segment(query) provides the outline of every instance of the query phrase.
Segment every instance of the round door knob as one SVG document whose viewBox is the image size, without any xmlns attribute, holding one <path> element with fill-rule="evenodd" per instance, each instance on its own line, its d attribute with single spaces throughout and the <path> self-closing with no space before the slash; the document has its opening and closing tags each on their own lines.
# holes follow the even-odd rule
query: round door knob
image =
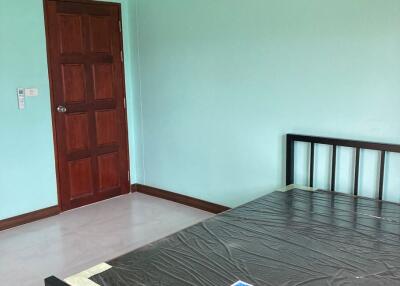
<svg viewBox="0 0 400 286">
<path fill-rule="evenodd" d="M 63 113 L 67 112 L 67 108 L 63 106 L 58 106 L 57 108 L 57 112 L 62 113 Z"/>
</svg>

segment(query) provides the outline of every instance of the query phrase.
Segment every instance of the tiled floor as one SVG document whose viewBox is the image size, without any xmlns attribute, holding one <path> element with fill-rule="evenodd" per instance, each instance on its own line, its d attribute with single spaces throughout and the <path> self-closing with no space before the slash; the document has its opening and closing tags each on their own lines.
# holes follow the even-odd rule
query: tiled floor
<svg viewBox="0 0 400 286">
<path fill-rule="evenodd" d="M 212 214 L 178 204 L 138 193 L 119 197 L 106 201 L 71 211 L 43 220 L 12 229 L 0 232 L 0 285 L 6 285 L 31 286 L 44 285 L 43 279 L 51 275 L 55 275 L 62 279 L 100 263 L 126 253 L 212 216 Z"/>
</svg>

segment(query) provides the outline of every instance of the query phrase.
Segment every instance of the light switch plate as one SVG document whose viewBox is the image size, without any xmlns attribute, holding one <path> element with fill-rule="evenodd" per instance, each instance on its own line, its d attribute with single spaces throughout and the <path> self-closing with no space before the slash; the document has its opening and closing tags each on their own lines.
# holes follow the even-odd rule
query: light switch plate
<svg viewBox="0 0 400 286">
<path fill-rule="evenodd" d="M 26 88 L 25 91 L 25 96 L 30 97 L 35 97 L 39 95 L 39 91 L 38 88 Z"/>
</svg>

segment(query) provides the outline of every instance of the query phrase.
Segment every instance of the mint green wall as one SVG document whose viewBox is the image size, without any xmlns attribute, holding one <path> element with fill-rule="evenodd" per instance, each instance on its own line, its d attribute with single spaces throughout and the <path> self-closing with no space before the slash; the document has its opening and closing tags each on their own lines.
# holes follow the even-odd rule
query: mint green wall
<svg viewBox="0 0 400 286">
<path fill-rule="evenodd" d="M 234 206 L 268 192 L 283 184 L 284 134 L 290 132 L 400 143 L 400 1 L 396 0 L 217 0 L 139 0 L 138 11 L 141 95 L 143 128 L 143 150 L 144 168 L 143 183 L 222 204 Z M 351 162 L 353 152 L 342 149 L 340 153 L 340 190 L 347 191 L 352 181 L 349 177 L 350 170 L 344 166 L 346 161 Z M 399 169 L 389 168 L 394 176 L 385 185 L 395 191 L 399 188 L 400 157 L 390 156 L 388 164 Z M 364 151 L 363 158 L 372 169 L 364 170 L 362 186 L 373 184 L 367 174 L 375 175 L 377 156 Z M 295 176 L 300 183 L 305 178 L 299 171 Z M 317 184 L 324 185 L 327 180 L 322 175 Z M 329 150 L 322 149 L 318 152 L 329 154 Z M 323 164 L 318 163 L 324 176 Z"/>
<path fill-rule="evenodd" d="M 0 135 L 0 219 L 2 219 L 52 206 L 57 204 L 57 196 L 50 105 L 49 86 L 46 53 L 45 36 L 42 0 L 16 0 L 10 1 L 0 0 Z M 131 35 L 136 32 L 130 28 L 135 21 L 134 15 L 127 13 L 136 4 L 131 0 L 122 0 L 123 10 L 126 68 L 127 93 L 129 106 L 134 106 L 133 96 L 135 89 L 133 67 L 136 61 L 135 54 L 131 50 Z M 40 91 L 40 96 L 36 98 L 27 98 L 26 109 L 22 111 L 17 110 L 16 87 L 38 87 Z M 128 111 L 131 151 L 135 148 L 133 137 L 135 132 L 134 126 L 135 122 L 132 108 Z M 134 171 L 131 179 L 136 180 Z M 133 166 L 136 161 L 132 160 Z"/>
<path fill-rule="evenodd" d="M 283 184 L 284 133 L 291 132 L 400 143 L 400 132 L 398 108 L 400 101 L 400 3 L 396 0 L 327 0 L 248 0 L 121 0 L 123 7 L 125 59 L 132 180 L 222 204 L 234 206 L 268 192 Z M 0 0 L 0 151 L 0 219 L 51 206 L 57 203 L 56 185 L 42 4 L 42 0 Z M 362 191 L 367 195 L 372 195 L 378 160 L 377 153 L 365 151 L 362 155 Z M 385 183 L 389 199 L 400 200 L 396 191 L 400 186 L 400 157 L 390 154 L 387 165 L 389 178 Z M 351 172 L 352 150 L 339 150 L 339 189 L 349 193 L 352 183 Z M 331 150 L 318 145 L 317 186 L 326 186 L 329 180 L 327 159 Z M 15 91 L 16 87 L 40 87 L 40 97 L 27 99 L 27 110 L 17 111 Z M 299 168 L 306 164 L 306 146 L 298 144 L 296 182 L 304 183 L 307 177 Z"/>
<path fill-rule="evenodd" d="M 139 50 L 138 23 L 137 19 L 138 15 L 138 4 L 137 0 L 128 0 L 129 32 L 129 42 L 127 42 L 125 38 L 125 44 L 129 45 L 129 49 L 131 57 L 131 62 L 129 66 L 131 70 L 132 87 L 131 94 L 133 95 L 130 100 L 131 104 L 127 103 L 131 108 L 131 118 L 130 122 L 131 126 L 130 133 L 130 150 L 131 160 L 132 182 L 143 182 L 143 142 L 142 137 L 143 133 L 142 126 L 142 105 L 140 91 L 140 61 Z"/>
</svg>

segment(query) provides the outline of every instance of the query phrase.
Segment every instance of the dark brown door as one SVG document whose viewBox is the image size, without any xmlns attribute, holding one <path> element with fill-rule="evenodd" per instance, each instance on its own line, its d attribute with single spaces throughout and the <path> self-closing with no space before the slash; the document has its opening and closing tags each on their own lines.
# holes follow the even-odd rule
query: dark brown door
<svg viewBox="0 0 400 286">
<path fill-rule="evenodd" d="M 63 210 L 67 210 L 129 192 L 129 169 L 127 131 L 122 46 L 122 38 L 120 22 L 120 5 L 90 1 L 65 1 L 47 0 L 46 5 L 46 22 L 49 65 L 52 93 L 53 124 L 54 124 L 60 204 Z"/>
</svg>

